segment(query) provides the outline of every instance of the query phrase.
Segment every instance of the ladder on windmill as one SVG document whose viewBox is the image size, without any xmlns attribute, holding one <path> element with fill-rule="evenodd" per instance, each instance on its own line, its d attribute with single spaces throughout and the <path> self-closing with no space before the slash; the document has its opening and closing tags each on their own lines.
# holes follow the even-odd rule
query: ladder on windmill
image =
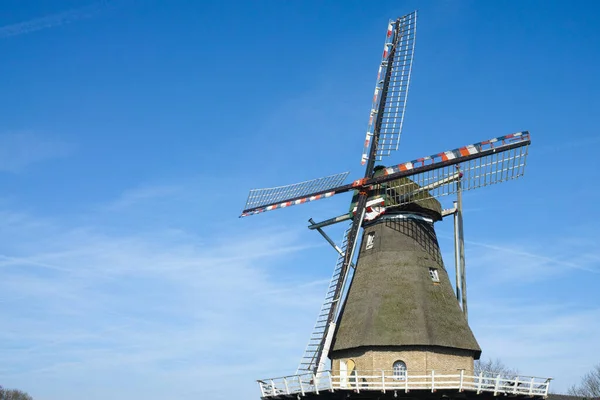
<svg viewBox="0 0 600 400">
<path fill-rule="evenodd" d="M 335 328 L 335 316 L 330 323 L 329 318 L 332 309 L 337 307 L 343 294 L 344 290 L 341 290 L 338 298 L 335 298 L 336 288 L 340 281 L 344 281 L 346 277 L 342 276 L 344 258 L 348 244 L 348 234 L 351 228 L 351 223 L 344 233 L 341 248 L 335 248 L 339 252 L 335 267 L 327 289 L 326 295 L 308 343 L 295 374 L 312 373 L 317 374 L 326 369 L 324 364 L 328 354 L 331 341 Z"/>
</svg>

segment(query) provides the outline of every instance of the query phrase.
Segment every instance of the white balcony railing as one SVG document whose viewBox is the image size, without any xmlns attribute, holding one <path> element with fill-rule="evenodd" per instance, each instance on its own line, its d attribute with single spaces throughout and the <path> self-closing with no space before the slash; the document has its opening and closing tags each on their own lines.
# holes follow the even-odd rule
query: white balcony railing
<svg viewBox="0 0 600 400">
<path fill-rule="evenodd" d="M 526 376 L 506 376 L 485 372 L 474 375 L 470 375 L 461 370 L 455 373 L 442 373 L 434 371 L 424 374 L 407 374 L 403 376 L 395 376 L 392 371 L 356 371 L 348 376 L 334 375 L 329 371 L 325 371 L 318 375 L 310 374 L 287 376 L 258 381 L 263 398 L 305 395 L 309 393 L 318 394 L 325 391 L 348 390 L 357 392 L 366 391 L 380 391 L 384 393 L 388 391 L 418 391 L 455 390 L 461 392 L 466 391 L 479 393 L 508 394 L 547 398 L 551 378 L 545 378 Z"/>
</svg>

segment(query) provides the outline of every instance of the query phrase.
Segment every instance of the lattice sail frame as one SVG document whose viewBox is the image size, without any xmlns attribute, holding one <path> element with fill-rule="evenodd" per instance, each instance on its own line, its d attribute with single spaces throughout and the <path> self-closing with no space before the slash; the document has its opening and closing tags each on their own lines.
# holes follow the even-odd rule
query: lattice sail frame
<svg viewBox="0 0 600 400">
<path fill-rule="evenodd" d="M 529 132 L 521 132 L 494 139 L 402 164 L 386 169 L 386 173 L 390 174 L 424 165 L 428 163 L 444 162 L 464 157 L 475 156 L 460 163 L 451 165 L 445 165 L 393 181 L 387 182 L 386 197 L 386 206 L 398 206 L 410 203 L 416 203 L 431 198 L 436 198 L 457 193 L 459 184 L 462 191 L 470 190 L 518 178 L 524 174 L 528 149 L 527 145 L 489 153 L 489 150 L 518 141 L 529 140 Z M 479 157 L 475 157 L 483 151 L 489 154 Z M 421 189 L 415 190 L 415 182 Z"/>
<path fill-rule="evenodd" d="M 257 208 L 274 203 L 279 203 L 252 214 L 303 203 L 320 199 L 332 196 L 334 194 L 329 192 L 317 195 L 308 196 L 319 192 L 325 192 L 341 185 L 347 177 L 350 172 L 345 172 L 294 184 L 270 188 L 254 189 L 250 191 L 246 204 L 244 209 Z M 251 215 L 243 212 L 242 216 Z M 292 201 L 289 199 L 297 199 Z"/>
<path fill-rule="evenodd" d="M 243 217 L 333 196 L 333 195 L 375 185 L 402 178 L 409 178 L 429 192 L 429 197 L 439 197 L 455 193 L 455 189 L 442 187 L 458 180 L 462 173 L 463 190 L 468 190 L 517 178 L 523 175 L 530 138 L 528 130 L 491 139 L 389 167 L 384 169 L 384 176 L 359 179 L 349 184 L 340 185 L 347 176 L 347 172 L 291 185 L 262 189 L 251 190 L 246 207 L 240 216 Z M 397 184 L 399 196 L 407 195 L 408 187 L 404 188 Z M 417 193 L 410 199 L 401 200 L 401 205 L 419 199 Z M 286 194 L 295 194 L 298 196 L 284 198 Z M 458 164 L 462 165 L 461 172 L 455 169 Z M 389 193 L 390 197 L 396 201 L 394 193 Z M 388 188 L 393 188 L 394 183 L 388 183 Z"/>
<path fill-rule="evenodd" d="M 415 11 L 389 23 L 381 62 L 378 72 L 377 79 L 361 161 L 362 166 L 367 162 L 371 141 L 377 134 L 377 119 L 381 101 L 385 102 L 379 124 L 376 160 L 381 161 L 384 156 L 389 156 L 391 152 L 398 149 L 403 123 L 410 80 L 416 35 L 416 28 L 417 12 Z M 389 72 L 390 78 L 385 92 L 383 86 L 383 78 Z"/>
</svg>

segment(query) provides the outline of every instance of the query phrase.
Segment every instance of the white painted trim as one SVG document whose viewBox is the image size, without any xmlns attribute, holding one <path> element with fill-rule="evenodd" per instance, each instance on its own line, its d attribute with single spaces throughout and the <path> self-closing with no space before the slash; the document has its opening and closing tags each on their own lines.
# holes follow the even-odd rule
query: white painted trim
<svg viewBox="0 0 600 400">
<path fill-rule="evenodd" d="M 340 360 L 340 375 L 334 375 L 329 371 L 325 371 L 319 376 L 306 374 L 267 379 L 258 381 L 263 398 L 295 398 L 299 394 L 303 396 L 307 393 L 318 393 L 322 391 L 351 390 L 356 391 L 386 392 L 394 390 L 405 391 L 422 391 L 451 390 L 478 393 L 486 392 L 498 395 L 504 394 L 521 395 L 542 399 L 547 397 L 551 378 L 545 378 L 526 376 L 505 376 L 489 373 L 483 373 L 476 375 L 467 375 L 464 370 L 458 372 L 447 373 L 440 371 L 432 371 L 428 373 L 416 374 L 407 373 L 405 381 L 396 380 L 392 370 L 362 371 L 356 371 L 355 378 L 350 385 L 346 362 Z"/>
</svg>

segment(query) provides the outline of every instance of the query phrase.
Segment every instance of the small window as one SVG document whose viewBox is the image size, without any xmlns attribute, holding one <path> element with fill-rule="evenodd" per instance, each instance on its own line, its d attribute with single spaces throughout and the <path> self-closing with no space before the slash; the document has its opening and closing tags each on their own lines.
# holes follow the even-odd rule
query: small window
<svg viewBox="0 0 600 400">
<path fill-rule="evenodd" d="M 374 239 L 375 233 L 373 232 L 371 232 L 367 234 L 366 250 L 372 249 L 374 246 Z"/>
<path fill-rule="evenodd" d="M 393 375 L 394 379 L 399 380 L 406 380 L 407 370 L 406 364 L 403 361 L 399 360 L 393 363 Z"/>
<path fill-rule="evenodd" d="M 440 280 L 439 281 L 438 269 L 436 268 L 429 268 L 429 274 L 433 282 L 439 282 Z"/>
</svg>

